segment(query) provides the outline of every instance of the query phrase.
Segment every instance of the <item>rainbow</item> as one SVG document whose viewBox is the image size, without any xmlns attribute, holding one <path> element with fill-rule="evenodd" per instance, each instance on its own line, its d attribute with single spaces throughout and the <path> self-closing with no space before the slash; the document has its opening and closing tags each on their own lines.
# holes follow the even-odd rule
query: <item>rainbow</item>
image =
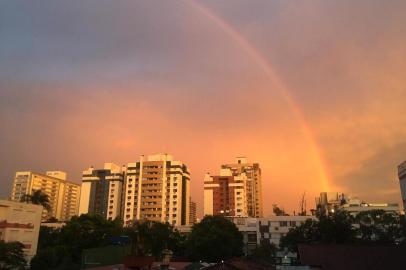
<svg viewBox="0 0 406 270">
<path fill-rule="evenodd" d="M 297 119 L 300 125 L 302 133 L 309 145 L 310 150 L 310 154 L 314 162 L 322 185 L 323 191 L 329 191 L 329 179 L 317 144 L 315 140 L 310 127 L 307 123 L 304 115 L 299 106 L 295 101 L 289 90 L 283 82 L 279 78 L 271 65 L 267 60 L 251 43 L 224 20 L 205 7 L 192 0 L 181 0 L 202 15 L 218 26 L 248 54 L 258 65 L 266 75 L 269 80 L 282 95 Z"/>
</svg>

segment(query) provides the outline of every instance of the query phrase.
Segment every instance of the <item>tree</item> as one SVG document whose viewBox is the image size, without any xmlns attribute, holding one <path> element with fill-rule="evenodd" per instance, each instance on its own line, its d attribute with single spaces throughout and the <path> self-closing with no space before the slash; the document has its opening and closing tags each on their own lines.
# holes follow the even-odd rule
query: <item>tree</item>
<svg viewBox="0 0 406 270">
<path fill-rule="evenodd" d="M 33 190 L 33 193 L 31 194 L 24 194 L 21 199 L 21 202 L 32 203 L 32 204 L 41 205 L 49 212 L 51 209 L 50 201 L 49 200 L 49 196 L 41 191 L 42 190 Z"/>
<path fill-rule="evenodd" d="M 363 242 L 372 242 L 388 244 L 401 242 L 402 235 L 401 222 L 401 218 L 398 214 L 385 212 L 384 210 L 372 210 L 358 213 L 354 220 L 359 228 L 357 232 L 359 239 Z"/>
<path fill-rule="evenodd" d="M 318 221 L 313 220 L 308 218 L 305 223 L 300 226 L 294 228 L 289 231 L 286 235 L 281 238 L 280 243 L 280 247 L 285 248 L 291 251 L 297 252 L 297 244 L 306 244 L 311 243 L 316 241 L 320 238 L 318 230 Z"/>
<path fill-rule="evenodd" d="M 268 241 L 264 241 L 260 243 L 260 244 L 252 253 L 249 257 L 251 259 L 257 262 L 261 262 L 273 264 L 275 263 L 275 259 L 277 250 L 276 246 Z"/>
<path fill-rule="evenodd" d="M 328 216 L 322 215 L 318 221 L 312 220 L 308 220 L 302 225 L 292 229 L 283 237 L 281 239 L 281 247 L 284 247 L 292 251 L 297 251 L 298 244 L 328 243 L 333 244 L 352 243 L 356 242 L 356 231 L 353 227 L 353 218 L 345 211 L 336 211 Z"/>
<path fill-rule="evenodd" d="M 38 251 L 36 256 L 32 259 L 30 264 L 31 266 L 30 270 L 56 270 L 54 269 L 63 270 L 80 269 L 80 266 L 79 262 L 73 262 L 72 257 L 71 257 L 67 247 L 59 245 L 57 246 L 45 247 Z"/>
<path fill-rule="evenodd" d="M 80 269 L 81 256 L 83 249 L 93 248 L 110 244 L 112 237 L 122 235 L 122 222 L 118 219 L 111 221 L 97 215 L 86 215 L 88 214 L 74 217 L 60 229 L 53 229 L 41 227 L 37 254 L 32 261 L 32 269 Z"/>
<path fill-rule="evenodd" d="M 273 204 L 273 213 L 277 216 L 288 216 L 288 215 L 283 209 L 279 208 L 277 204 Z"/>
<path fill-rule="evenodd" d="M 174 252 L 175 255 L 182 255 L 184 246 L 185 239 L 173 226 L 168 223 L 155 222 L 151 221 L 136 221 L 129 227 L 124 229 L 124 234 L 130 237 L 132 245 L 132 253 L 135 255 L 151 255 L 160 260 L 163 249 L 169 249 Z"/>
<path fill-rule="evenodd" d="M 205 216 L 200 223 L 194 225 L 188 239 L 187 250 L 191 259 L 198 260 L 202 260 L 210 262 L 218 262 L 233 257 L 242 255 L 243 242 L 242 235 L 234 223 L 222 216 Z"/>
<path fill-rule="evenodd" d="M 7 243 L 2 240 L 0 242 L 0 269 L 3 270 L 16 270 L 25 269 L 27 263 L 24 257 L 24 252 L 23 250 L 24 246 L 22 243 L 18 242 L 7 242 Z"/>
</svg>

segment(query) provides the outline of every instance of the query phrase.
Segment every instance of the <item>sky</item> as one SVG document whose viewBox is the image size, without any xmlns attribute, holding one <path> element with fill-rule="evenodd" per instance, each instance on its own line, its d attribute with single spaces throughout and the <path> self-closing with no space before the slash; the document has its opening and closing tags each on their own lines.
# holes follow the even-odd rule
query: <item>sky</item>
<svg viewBox="0 0 406 270">
<path fill-rule="evenodd" d="M 43 172 L 50 170 L 66 170 L 71 181 L 80 183 L 81 172 L 90 166 L 102 167 L 104 162 L 114 162 L 121 165 L 138 160 L 140 154 L 168 153 L 187 164 L 191 172 L 191 193 L 201 216 L 203 205 L 203 177 L 206 172 L 218 173 L 221 164 L 232 162 L 236 156 L 245 156 L 261 165 L 265 215 L 272 214 L 272 203 L 292 212 L 298 210 L 301 196 L 305 192 L 308 208 L 314 208 L 314 198 L 322 191 L 343 192 L 366 201 L 385 202 L 401 202 L 396 166 L 406 159 L 406 2 L 365 0 L 315 1 L 224 0 L 110 1 L 105 0 L 39 1 L 6 0 L 0 2 L 0 197 L 9 197 L 14 172 L 24 170 Z"/>
</svg>

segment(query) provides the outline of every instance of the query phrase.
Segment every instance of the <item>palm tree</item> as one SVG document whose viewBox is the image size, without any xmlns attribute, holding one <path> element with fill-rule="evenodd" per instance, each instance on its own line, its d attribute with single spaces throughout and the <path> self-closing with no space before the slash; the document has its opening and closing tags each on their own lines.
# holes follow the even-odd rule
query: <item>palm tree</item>
<svg viewBox="0 0 406 270">
<path fill-rule="evenodd" d="M 24 194 L 21 199 L 21 202 L 32 203 L 32 204 L 41 205 L 48 211 L 52 210 L 51 209 L 50 201 L 49 200 L 49 196 L 41 191 L 42 190 L 33 190 L 33 193 L 31 194 Z"/>
</svg>

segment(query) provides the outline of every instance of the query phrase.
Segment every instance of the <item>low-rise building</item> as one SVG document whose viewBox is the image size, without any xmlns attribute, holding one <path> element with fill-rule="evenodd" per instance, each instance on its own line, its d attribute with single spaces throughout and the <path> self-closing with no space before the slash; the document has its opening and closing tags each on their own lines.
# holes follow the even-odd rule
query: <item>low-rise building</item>
<svg viewBox="0 0 406 270">
<path fill-rule="evenodd" d="M 36 254 L 39 234 L 40 224 L 41 224 L 42 206 L 38 205 L 24 203 L 5 200 L 0 200 L 0 240 L 7 242 L 12 242 L 16 241 L 21 242 L 24 246 L 24 251 L 27 258 L 29 260 Z"/>
<path fill-rule="evenodd" d="M 244 250 L 244 254 L 249 255 L 259 244 L 267 242 L 273 244 L 277 247 L 279 247 L 280 241 L 281 238 L 288 233 L 290 229 L 294 228 L 303 224 L 306 220 L 311 219 L 315 220 L 317 218 L 313 216 L 271 216 L 267 218 L 243 218 L 235 217 L 230 219 L 235 223 L 239 230 L 243 234 Z"/>
<path fill-rule="evenodd" d="M 393 213 L 400 214 L 400 207 L 398 203 L 366 203 L 358 199 L 350 199 L 347 203 L 343 204 L 339 209 L 344 210 L 351 214 L 352 216 L 356 216 L 358 213 L 366 211 L 377 210 L 382 210 L 389 213 Z"/>
</svg>

